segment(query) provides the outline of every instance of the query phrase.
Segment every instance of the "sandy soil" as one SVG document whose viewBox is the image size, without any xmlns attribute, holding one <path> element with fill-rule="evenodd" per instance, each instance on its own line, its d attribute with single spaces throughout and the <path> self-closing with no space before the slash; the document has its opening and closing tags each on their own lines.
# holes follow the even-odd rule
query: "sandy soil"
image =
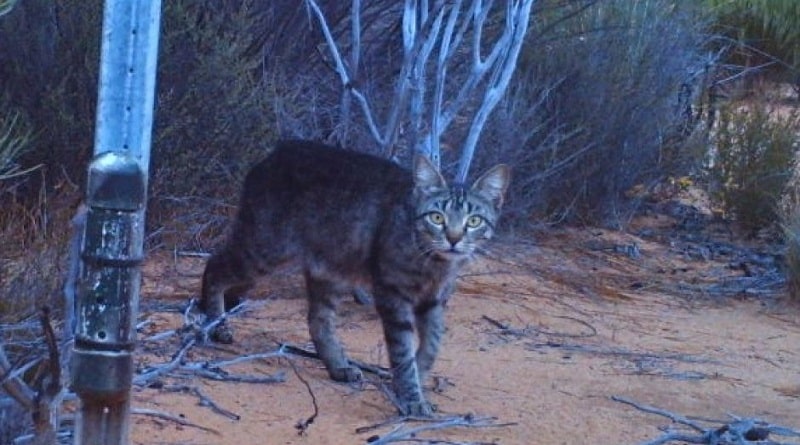
<svg viewBox="0 0 800 445">
<path fill-rule="evenodd" d="M 611 399 L 618 396 L 687 416 L 715 420 L 702 425 L 719 427 L 733 415 L 755 417 L 776 424 L 800 429 L 800 310 L 751 289 L 749 297 L 718 285 L 747 283 L 745 275 L 724 255 L 693 255 L 689 244 L 656 236 L 641 237 L 602 230 L 564 230 L 541 234 L 537 240 L 498 243 L 491 256 L 480 261 L 465 274 L 448 310 L 446 338 L 428 392 L 442 416 L 472 413 L 473 418 L 488 416 L 504 426 L 443 428 L 417 435 L 443 443 L 540 444 L 636 444 L 659 437 L 669 420 Z M 364 444 L 399 427 L 431 426 L 418 422 L 393 423 L 364 431 L 359 430 L 394 419 L 395 411 L 376 377 L 357 387 L 330 382 L 320 362 L 309 358 L 286 356 L 252 361 L 224 369 L 235 375 L 261 376 L 284 373 L 287 381 L 275 384 L 222 382 L 176 374 L 134 392 L 134 406 L 174 414 L 194 427 L 147 415 L 135 416 L 132 434 L 133 444 Z M 233 347 L 195 346 L 188 351 L 184 362 L 232 359 L 242 355 L 275 351 L 279 343 L 308 345 L 302 284 L 293 277 L 279 277 L 265 281 L 254 294 L 248 311 L 230 320 L 238 338 Z M 156 255 L 147 266 L 141 317 L 143 321 L 141 367 L 170 361 L 180 345 L 176 338 L 148 342 L 149 337 L 182 324 L 180 309 L 196 293 L 203 260 L 189 257 L 166 258 Z M 352 357 L 372 364 L 385 364 L 384 344 L 374 309 L 347 301 L 341 307 L 340 331 Z M 197 391 L 237 419 L 202 404 Z M 296 426 L 314 414 L 314 402 L 318 407 L 317 417 L 301 433 Z M 656 218 L 647 224 L 668 226 L 675 221 Z"/>
</svg>

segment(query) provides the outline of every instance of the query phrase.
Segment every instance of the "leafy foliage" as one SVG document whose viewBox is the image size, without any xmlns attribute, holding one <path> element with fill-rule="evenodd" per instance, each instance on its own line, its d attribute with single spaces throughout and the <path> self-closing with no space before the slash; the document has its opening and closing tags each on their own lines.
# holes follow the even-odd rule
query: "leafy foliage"
<svg viewBox="0 0 800 445">
<path fill-rule="evenodd" d="M 783 80 L 790 80 L 796 84 L 800 78 L 800 2 L 793 0 L 705 0 L 716 17 L 716 28 L 719 33 L 730 38 L 740 46 L 732 57 L 733 61 L 746 66 L 754 66 L 762 64 L 770 65 L 769 71 L 783 74 Z"/>
<path fill-rule="evenodd" d="M 555 220 L 621 225 L 636 203 L 624 200 L 624 192 L 634 185 L 654 181 L 663 176 L 681 154 L 666 155 L 665 146 L 672 144 L 679 150 L 684 137 L 693 127 L 691 106 L 701 94 L 708 65 L 715 62 L 706 55 L 707 36 L 704 22 L 696 20 L 694 4 L 664 0 L 639 1 L 625 0 L 562 2 L 553 0 L 541 2 L 535 29 L 517 73 L 517 80 L 505 103 L 505 110 L 498 115 L 497 123 L 502 130 L 491 134 L 492 143 L 503 147 L 499 152 L 515 165 L 512 200 L 515 214 L 549 218 Z M 496 156 L 485 151 L 483 157 Z"/>
<path fill-rule="evenodd" d="M 704 25 L 693 20 L 693 7 L 666 0 L 635 1 L 545 0 L 537 3 L 536 17 L 512 89 L 486 128 L 476 163 L 505 161 L 516 165 L 511 215 L 526 221 L 531 215 L 605 222 L 619 220 L 626 210 L 620 196 L 631 185 L 657 178 L 665 167 L 663 145 L 685 121 L 685 105 L 696 97 L 708 59 L 703 57 Z M 370 152 L 376 148 L 363 125 L 353 125 L 347 132 L 337 127 L 342 90 L 321 43 L 319 28 L 309 25 L 307 11 L 295 1 L 274 2 L 206 0 L 199 2 L 180 0 L 164 3 L 151 183 L 150 226 L 181 232 L 219 231 L 202 222 L 210 213 L 225 221 L 243 171 L 278 137 L 345 138 L 349 146 Z M 38 134 L 25 163 L 46 165 L 50 181 L 54 167 L 68 173 L 73 183 L 82 184 L 93 132 L 100 11 L 97 4 L 70 1 L 68 7 L 56 8 L 46 0 L 24 1 L 0 23 L 0 37 L 9 42 L 0 49 L 0 74 L 14 87 L 9 94 L 12 104 L 32 116 L 31 128 Z M 371 97 L 377 115 L 388 113 L 401 42 L 396 2 L 380 2 L 364 7 L 359 88 Z M 324 2 L 325 13 L 344 54 L 349 50 L 349 6 L 339 2 Z M 442 142 L 445 148 L 458 146 L 464 134 L 457 129 Z M 454 80 L 465 76 L 466 63 L 447 73 Z M 40 23 L 33 37 L 22 32 L 32 20 Z"/>
<path fill-rule="evenodd" d="M 729 106 L 720 111 L 718 124 L 712 139 L 714 154 L 711 172 L 719 186 L 719 196 L 725 207 L 745 229 L 753 231 L 770 225 L 777 221 L 780 200 L 795 167 L 795 155 L 799 147 L 796 135 L 800 129 L 800 115 L 796 111 L 785 114 L 776 113 L 766 105 L 757 103 L 746 106 Z"/>
<path fill-rule="evenodd" d="M 784 272 L 790 298 L 795 301 L 800 301 L 800 203 L 794 198 L 783 211 L 781 215 L 781 222 L 784 241 L 786 245 L 785 268 Z"/>
<path fill-rule="evenodd" d="M 18 161 L 28 148 L 32 138 L 32 134 L 21 114 L 17 112 L 11 112 L 4 115 L 2 109 L 0 109 L 0 181 L 6 181 L 15 177 L 21 176 L 31 171 L 31 169 L 22 169 Z"/>
</svg>

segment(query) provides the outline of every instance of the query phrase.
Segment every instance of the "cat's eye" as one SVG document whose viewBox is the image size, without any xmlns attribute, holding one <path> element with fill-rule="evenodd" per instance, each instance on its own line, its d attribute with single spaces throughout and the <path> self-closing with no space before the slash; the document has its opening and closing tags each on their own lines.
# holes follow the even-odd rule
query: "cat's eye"
<svg viewBox="0 0 800 445">
<path fill-rule="evenodd" d="M 476 228 L 480 226 L 483 222 L 483 218 L 481 216 L 473 215 L 468 218 L 466 223 L 468 228 Z"/>
<path fill-rule="evenodd" d="M 436 225 L 443 225 L 445 222 L 445 218 L 443 214 L 438 212 L 430 212 L 427 217 L 430 222 Z"/>
</svg>

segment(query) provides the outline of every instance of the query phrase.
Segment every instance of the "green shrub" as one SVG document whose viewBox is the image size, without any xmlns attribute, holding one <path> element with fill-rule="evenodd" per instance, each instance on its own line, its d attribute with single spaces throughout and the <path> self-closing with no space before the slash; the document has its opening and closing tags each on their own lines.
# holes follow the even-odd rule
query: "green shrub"
<svg viewBox="0 0 800 445">
<path fill-rule="evenodd" d="M 705 0 L 715 17 L 715 28 L 718 33 L 728 38 L 736 44 L 735 51 L 731 53 L 730 61 L 748 67 L 767 65 L 767 72 L 777 74 L 779 80 L 795 82 L 800 86 L 800 20 L 800 2 L 793 0 Z"/>
<path fill-rule="evenodd" d="M 86 163 L 91 156 L 94 130 L 101 13 L 101 2 L 88 2 L 77 0 L 54 2 L 47 0 L 28 0 L 18 3 L 14 9 L 0 20 L 0 74 L 2 95 L 12 109 L 18 110 L 25 116 L 30 129 L 36 137 L 19 161 L 23 169 L 42 164 L 44 174 L 28 177 L 28 183 L 19 189 L 35 206 L 40 188 L 40 181 L 44 181 L 47 189 L 52 189 L 63 175 L 68 175 L 73 182 L 82 184 L 85 177 Z"/>
<path fill-rule="evenodd" d="M 7 181 L 13 178 L 22 176 L 36 167 L 32 168 L 23 169 L 19 163 L 19 158 L 29 149 L 32 138 L 32 133 L 27 123 L 19 112 L 11 111 L 6 111 L 6 106 L 0 109 L 0 181 Z"/>
<path fill-rule="evenodd" d="M 168 241 L 180 243 L 192 239 L 207 247 L 201 238 L 212 237 L 219 233 L 231 205 L 236 203 L 237 192 L 244 170 L 256 159 L 265 155 L 271 141 L 276 138 L 276 127 L 270 92 L 262 77 L 260 58 L 248 51 L 257 32 L 257 16 L 252 13 L 253 1 L 232 2 L 179 0 L 166 3 L 162 21 L 162 34 L 158 72 L 157 118 L 155 123 L 152 153 L 149 217 L 150 226 L 164 228 L 160 233 L 175 235 Z M 223 217 L 209 218 L 209 214 Z"/>
<path fill-rule="evenodd" d="M 510 93 L 494 118 L 496 127 L 484 139 L 501 148 L 499 155 L 516 166 L 509 211 L 526 220 L 532 216 L 536 219 L 622 225 L 637 203 L 625 199 L 624 192 L 636 184 L 646 184 L 673 173 L 668 170 L 681 154 L 667 156 L 665 149 L 667 142 L 679 146 L 683 137 L 692 131 L 691 107 L 702 93 L 707 65 L 713 63 L 705 48 L 709 38 L 705 31 L 706 23 L 695 17 L 696 7 L 692 2 L 619 0 L 597 1 L 541 1 L 531 38 L 526 46 Z M 484 158 L 498 154 L 482 152 Z"/>
<path fill-rule="evenodd" d="M 783 210 L 781 214 L 781 226 L 786 247 L 784 274 L 786 279 L 789 297 L 794 301 L 800 302 L 800 202 L 795 196 Z"/>
<path fill-rule="evenodd" d="M 700 93 L 706 66 L 714 61 L 705 56 L 705 23 L 696 19 L 694 3 L 669 0 L 541 0 L 511 91 L 486 128 L 473 171 L 496 159 L 517 165 L 509 215 L 513 218 L 545 217 L 617 224 L 631 207 L 621 196 L 631 186 L 665 177 L 665 141 L 674 140 L 686 122 L 686 111 Z M 265 2 L 254 0 L 177 0 L 164 3 L 150 182 L 149 229 L 160 234 L 188 232 L 191 240 L 206 248 L 231 211 L 243 171 L 278 137 L 338 138 L 362 152 L 376 149 L 358 110 L 352 112 L 354 123 L 344 132 L 339 117 L 342 89 L 317 26 L 310 22 L 304 4 L 288 0 Z M 0 21 L 0 77 L 13 106 L 29 116 L 36 139 L 22 166 L 43 165 L 49 191 L 63 174 L 76 184 L 83 184 L 93 139 L 101 8 L 100 2 L 26 0 Z M 365 4 L 362 64 L 357 80 L 379 118 L 388 115 L 397 69 L 402 61 L 399 4 L 382 0 Z M 320 2 L 345 55 L 349 50 L 349 5 L 345 2 Z M 471 53 L 464 52 L 448 74 L 450 80 L 466 77 Z M 463 127 L 445 136 L 443 146 L 457 147 L 463 139 Z M 444 168 L 449 172 L 454 151 L 444 154 Z M 40 188 L 34 183 L 26 191 L 35 199 Z M 497 21 L 484 32 L 487 37 L 496 31 Z"/>
<path fill-rule="evenodd" d="M 777 221 L 779 203 L 795 166 L 795 154 L 798 148 L 797 134 L 800 129 L 800 114 L 795 110 L 785 110 L 778 112 L 768 105 L 757 103 L 745 105 L 729 104 L 720 111 L 717 125 L 712 135 L 712 148 L 711 171 L 712 177 L 718 185 L 718 195 L 726 209 L 745 230 L 754 231 L 772 224 Z"/>
<path fill-rule="evenodd" d="M 160 233 L 177 233 L 197 223 L 198 217 L 234 202 L 242 170 L 265 152 L 268 143 L 276 137 L 272 87 L 266 84 L 260 52 L 252 49 L 264 31 L 259 26 L 258 2 L 251 0 L 232 1 L 216 0 L 193 1 L 179 0 L 163 3 L 157 87 L 156 115 L 151 160 L 149 228 Z M 20 111 L 27 118 L 28 128 L 36 136 L 23 156 L 16 156 L 15 168 L 22 170 L 42 164 L 42 173 L 17 184 L 14 195 L 2 198 L 21 201 L 24 213 L 37 210 L 41 193 L 53 193 L 64 178 L 74 184 L 84 185 L 88 161 L 92 157 L 102 9 L 102 2 L 30 0 L 21 3 L 0 21 L 0 87 L 9 107 Z"/>
</svg>

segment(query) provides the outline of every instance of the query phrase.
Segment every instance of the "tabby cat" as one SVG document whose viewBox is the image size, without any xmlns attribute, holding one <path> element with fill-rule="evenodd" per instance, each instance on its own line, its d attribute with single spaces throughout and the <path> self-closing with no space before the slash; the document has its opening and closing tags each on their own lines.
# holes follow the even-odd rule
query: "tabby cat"
<svg viewBox="0 0 800 445">
<path fill-rule="evenodd" d="M 338 297 L 362 288 L 370 290 L 382 322 L 399 410 L 405 415 L 430 416 L 433 409 L 423 396 L 421 384 L 434 363 L 444 330 L 442 314 L 460 268 L 492 237 L 510 178 L 510 169 L 503 164 L 490 169 L 469 188 L 461 184 L 448 185 L 438 171 L 424 156 L 416 156 L 411 173 L 388 160 L 307 141 L 284 141 L 263 161 L 255 166 L 245 178 L 238 214 L 226 245 L 209 259 L 203 275 L 201 304 L 210 320 L 216 318 L 253 284 L 253 280 L 288 262 L 299 262 L 303 269 L 308 295 L 308 323 L 312 340 L 333 381 L 353 382 L 362 379 L 361 371 L 350 363 L 335 332 L 335 303 Z M 220 324 L 212 334 L 212 339 L 226 344 L 234 340 L 229 328 Z M 415 353 L 414 330 L 420 339 Z"/>
</svg>

